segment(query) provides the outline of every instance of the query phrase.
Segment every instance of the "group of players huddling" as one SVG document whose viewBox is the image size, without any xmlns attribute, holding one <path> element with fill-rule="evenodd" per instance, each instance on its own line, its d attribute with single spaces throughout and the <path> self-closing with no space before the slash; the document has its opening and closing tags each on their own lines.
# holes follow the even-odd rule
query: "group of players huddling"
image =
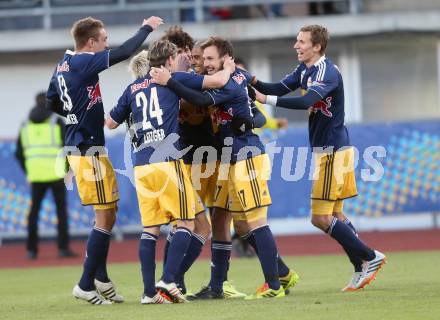
<svg viewBox="0 0 440 320">
<path fill-rule="evenodd" d="M 248 72 L 235 66 L 233 48 L 228 40 L 215 36 L 196 42 L 179 27 L 171 27 L 161 39 L 151 44 L 148 51 L 141 51 L 130 60 L 130 69 L 136 80 L 126 87 L 116 105 L 105 119 L 98 74 L 102 71 L 134 54 L 150 33 L 164 22 L 158 16 L 145 19 L 137 33 L 115 49 L 107 49 L 107 34 L 101 21 L 89 17 L 75 22 L 72 29 L 76 51 L 68 50 L 56 67 L 47 92 L 47 107 L 66 118 L 66 154 L 75 177 L 82 205 L 94 205 L 95 223 L 88 240 L 82 276 L 73 290 L 73 296 L 97 305 L 124 302 L 107 273 L 106 264 L 112 228 L 115 223 L 119 193 L 114 172 L 105 149 L 103 126 L 113 129 L 124 123 L 128 123 L 134 157 L 134 178 L 143 229 L 140 239 L 139 252 L 144 289 L 141 299 L 142 304 L 178 303 L 190 300 L 236 298 L 255 299 L 284 297 L 297 282 L 300 277 L 282 261 L 267 220 L 267 210 L 271 202 L 267 181 L 270 177 L 270 161 L 259 138 L 251 129 L 263 126 L 266 120 L 252 102 L 257 97 L 259 101 L 290 109 L 309 109 L 310 142 L 315 157 L 315 175 L 311 196 L 312 223 L 338 241 L 344 249 L 355 269 L 352 277 L 343 291 L 355 291 L 363 288 L 373 280 L 386 259 L 383 254 L 366 246 L 359 238 L 354 226 L 342 212 L 343 199 L 356 196 L 353 162 L 353 152 L 344 123 L 344 106 L 342 78 L 337 68 L 324 54 L 328 39 L 327 28 L 315 25 L 302 27 L 294 46 L 300 63 L 296 69 L 279 83 L 266 83 L 259 81 Z M 259 259 L 265 283 L 251 295 L 245 295 L 232 286 L 227 277 L 231 253 L 231 222 L 237 234 L 253 247 Z M 184 276 L 199 255 L 211 233 L 211 277 L 208 284 L 195 294 L 187 293 Z M 159 281 L 155 281 L 155 254 L 160 225 L 173 224 L 166 243 L 163 273 Z M 303 89 L 303 97 L 276 98 L 297 89 Z"/>
</svg>

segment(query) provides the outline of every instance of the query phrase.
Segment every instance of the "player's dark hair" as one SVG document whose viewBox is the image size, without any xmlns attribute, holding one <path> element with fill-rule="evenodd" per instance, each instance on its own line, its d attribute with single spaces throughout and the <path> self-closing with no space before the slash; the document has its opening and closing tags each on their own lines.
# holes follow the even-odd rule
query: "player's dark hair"
<svg viewBox="0 0 440 320">
<path fill-rule="evenodd" d="M 329 40 L 329 34 L 327 28 L 323 26 L 319 25 L 308 25 L 303 27 L 299 30 L 302 32 L 310 32 L 312 44 L 315 45 L 320 44 L 321 46 L 320 55 L 324 54 Z"/>
<path fill-rule="evenodd" d="M 223 57 L 226 55 L 230 55 L 228 56 L 233 57 L 233 47 L 230 41 L 227 40 L 220 37 L 215 36 L 211 36 L 200 46 L 203 50 L 207 48 L 208 47 L 213 46 L 217 47 L 218 53 L 219 53 L 219 57 Z"/>
<path fill-rule="evenodd" d="M 44 107 L 46 103 L 46 92 L 44 91 L 42 91 L 38 93 L 37 94 L 35 97 L 35 102 L 37 106 L 42 106 Z"/>
<path fill-rule="evenodd" d="M 84 47 L 90 38 L 98 39 L 101 30 L 104 26 L 103 21 L 95 19 L 91 17 L 87 17 L 79 20 L 74 23 L 72 27 L 71 32 L 75 42 L 75 49 L 80 49 Z"/>
<path fill-rule="evenodd" d="M 194 46 L 194 40 L 187 32 L 183 31 L 182 27 L 178 26 L 172 26 L 166 31 L 164 36 L 160 39 L 163 40 L 167 40 L 174 44 L 179 48 L 192 50 Z"/>
<path fill-rule="evenodd" d="M 203 44 L 206 40 L 205 39 L 201 39 L 194 42 L 193 50 L 195 48 L 201 48 Z"/>
<path fill-rule="evenodd" d="M 177 52 L 177 48 L 176 45 L 167 40 L 159 40 L 154 43 L 149 49 L 148 54 L 148 58 L 150 67 L 157 67 L 164 66 L 167 59 L 171 56 L 175 56 Z"/>
<path fill-rule="evenodd" d="M 236 65 L 241 65 L 245 68 L 243 69 L 247 69 L 247 65 L 244 60 L 238 57 L 237 57 L 233 59 L 235 60 L 234 61 Z"/>
</svg>

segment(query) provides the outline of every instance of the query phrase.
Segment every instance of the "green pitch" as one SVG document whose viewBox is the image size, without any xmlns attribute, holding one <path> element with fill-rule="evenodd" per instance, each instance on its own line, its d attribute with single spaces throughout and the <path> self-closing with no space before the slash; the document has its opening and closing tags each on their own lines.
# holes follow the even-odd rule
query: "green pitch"
<svg viewBox="0 0 440 320">
<path fill-rule="evenodd" d="M 299 283 L 286 298 L 253 301 L 235 300 L 194 302 L 176 305 L 140 305 L 139 301 L 142 290 L 141 278 L 138 264 L 122 264 L 109 266 L 110 274 L 127 300 L 124 304 L 108 306 L 91 306 L 70 296 L 73 286 L 80 276 L 80 266 L 71 267 L 0 270 L 0 319 L 79 319 L 83 320 L 96 319 L 233 319 L 266 319 L 271 320 L 286 319 L 323 319 L 327 320 L 364 319 L 440 319 L 440 252 L 417 252 L 388 254 L 389 262 L 379 274 L 377 280 L 363 291 L 354 293 L 343 293 L 339 291 L 350 278 L 351 270 L 348 260 L 343 256 L 316 256 L 292 258 L 286 258 L 287 262 L 298 272 L 301 278 Z M 262 281 L 258 259 L 234 259 L 231 265 L 230 278 L 239 289 L 250 294 Z M 209 279 L 209 262 L 203 261 L 197 263 L 187 277 L 188 287 L 194 292 Z M 160 263 L 157 268 L 160 274 Z"/>
</svg>

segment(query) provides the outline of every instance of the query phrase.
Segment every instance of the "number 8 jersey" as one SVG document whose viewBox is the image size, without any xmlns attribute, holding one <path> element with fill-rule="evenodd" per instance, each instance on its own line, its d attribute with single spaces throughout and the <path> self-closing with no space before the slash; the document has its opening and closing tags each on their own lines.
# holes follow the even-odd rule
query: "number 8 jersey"
<svg viewBox="0 0 440 320">
<path fill-rule="evenodd" d="M 134 133 L 134 140 L 135 166 L 181 159 L 181 155 L 180 151 L 179 122 L 178 118 L 180 105 L 180 98 L 171 90 L 166 87 L 151 82 L 152 78 L 148 75 L 136 80 L 126 88 L 123 94 L 120 98 L 116 107 L 111 110 L 110 117 L 116 122 L 120 124 L 131 117 L 132 124 L 131 128 Z M 204 76 L 182 72 L 177 72 L 172 74 L 173 79 L 183 83 L 190 88 L 197 90 L 202 90 Z"/>
<path fill-rule="evenodd" d="M 66 119 L 66 128 L 65 145 L 70 146 L 104 146 L 105 142 L 103 129 L 104 121 L 104 112 L 99 83 L 98 73 L 109 67 L 109 50 L 94 53 L 84 52 L 78 53 L 67 50 L 63 58 L 57 66 L 53 74 L 47 93 L 47 98 L 51 100 L 57 96 L 62 101 Z"/>
</svg>

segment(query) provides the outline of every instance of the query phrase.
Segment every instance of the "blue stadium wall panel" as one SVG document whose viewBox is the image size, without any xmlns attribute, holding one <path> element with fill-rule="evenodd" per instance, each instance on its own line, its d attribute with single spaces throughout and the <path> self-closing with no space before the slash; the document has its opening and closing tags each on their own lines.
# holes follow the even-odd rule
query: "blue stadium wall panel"
<svg viewBox="0 0 440 320">
<path fill-rule="evenodd" d="M 359 160 L 356 170 L 357 184 L 359 195 L 345 201 L 344 210 L 351 215 L 376 217 L 419 212 L 440 211 L 440 121 L 424 121 L 419 122 L 361 125 L 350 125 L 349 130 L 352 143 L 358 150 Z M 307 127 L 293 127 L 286 130 L 277 132 L 266 130 L 261 133 L 262 140 L 268 145 L 280 148 L 278 153 L 274 153 L 273 160 L 272 177 L 269 183 L 273 203 L 269 210 L 269 217 L 274 218 L 293 218 L 308 217 L 310 209 L 310 170 L 311 154 L 308 148 Z M 15 143 L 4 139 L 0 144 L 0 234 L 8 236 L 24 234 L 26 230 L 26 217 L 30 204 L 29 186 L 14 157 Z M 121 197 L 117 225 L 121 227 L 139 226 L 140 222 L 135 190 L 129 177 L 132 171 L 130 167 L 126 168 L 124 163 L 130 158 L 124 151 L 124 137 L 108 138 L 107 145 L 117 175 Z M 74 185 L 72 190 L 68 192 L 69 222 L 72 233 L 88 230 L 93 223 L 93 209 L 81 205 Z M 364 157 L 364 153 L 370 146 L 379 146 L 379 150 L 386 150 L 386 157 L 379 157 L 375 152 L 371 154 L 383 167 L 383 177 L 376 181 L 364 181 L 361 177 L 361 169 L 376 172 Z M 54 232 L 56 224 L 55 206 L 50 194 L 43 202 L 40 214 L 39 228 L 41 233 Z M 301 165 L 301 159 L 306 159 L 305 165 Z"/>
</svg>

